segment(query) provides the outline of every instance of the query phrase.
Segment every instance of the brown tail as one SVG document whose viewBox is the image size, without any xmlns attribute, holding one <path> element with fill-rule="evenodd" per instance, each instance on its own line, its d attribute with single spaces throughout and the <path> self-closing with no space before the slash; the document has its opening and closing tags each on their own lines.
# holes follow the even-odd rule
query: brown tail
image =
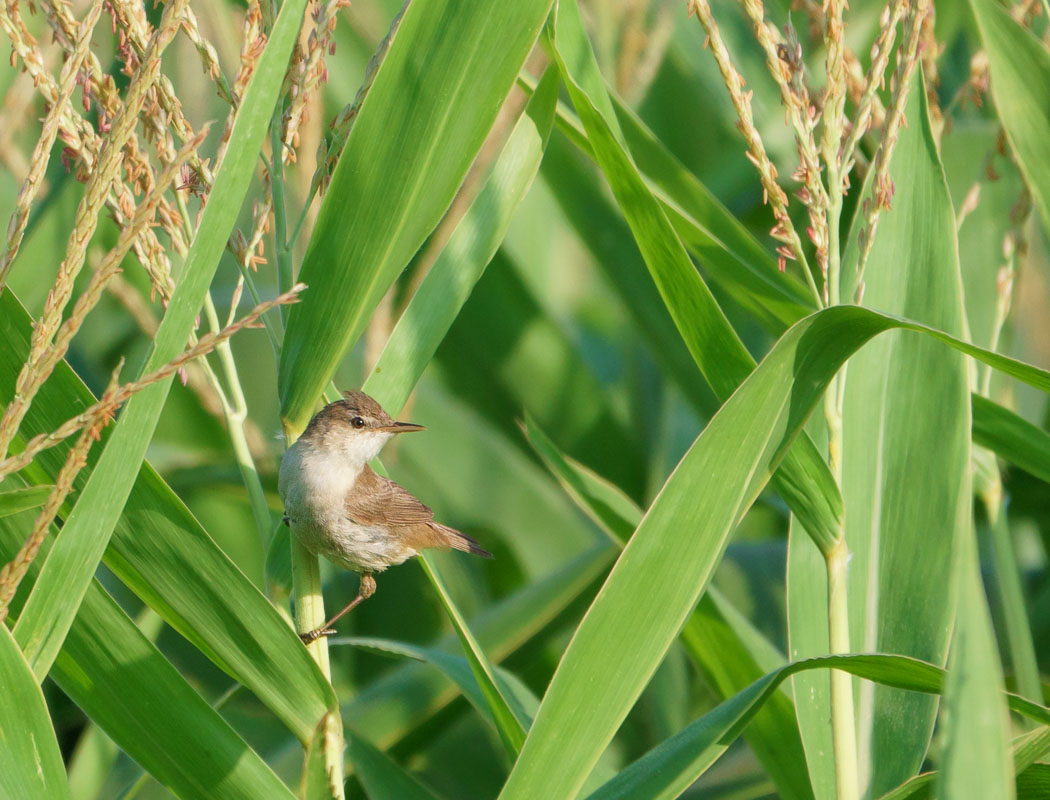
<svg viewBox="0 0 1050 800">
<path fill-rule="evenodd" d="M 429 527 L 439 534 L 440 539 L 439 546 L 445 546 L 485 558 L 493 558 L 492 554 L 483 549 L 477 541 L 459 531 L 436 522 L 428 522 Z"/>
</svg>

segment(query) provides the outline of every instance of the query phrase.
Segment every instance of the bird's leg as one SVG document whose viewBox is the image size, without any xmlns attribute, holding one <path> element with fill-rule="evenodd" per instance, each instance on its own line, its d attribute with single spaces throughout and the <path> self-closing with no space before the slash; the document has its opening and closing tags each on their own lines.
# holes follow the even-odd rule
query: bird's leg
<svg viewBox="0 0 1050 800">
<path fill-rule="evenodd" d="M 371 572 L 363 572 L 360 577 L 359 593 L 349 604 L 320 627 L 314 630 L 305 633 L 299 634 L 304 643 L 309 643 L 323 636 L 333 635 L 335 631 L 331 626 L 362 602 L 373 595 L 376 588 L 376 584 Z"/>
</svg>

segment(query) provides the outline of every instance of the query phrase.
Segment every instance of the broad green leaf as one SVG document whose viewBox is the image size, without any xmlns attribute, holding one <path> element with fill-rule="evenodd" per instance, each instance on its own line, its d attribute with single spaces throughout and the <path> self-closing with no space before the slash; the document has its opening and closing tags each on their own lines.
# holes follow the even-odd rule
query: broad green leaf
<svg viewBox="0 0 1050 800">
<path fill-rule="evenodd" d="M 810 670 L 836 668 L 879 683 L 915 692 L 932 693 L 940 692 L 945 675 L 939 668 L 918 660 L 888 655 L 847 655 L 820 657 L 791 663 L 764 676 L 632 764 L 611 781 L 589 796 L 588 800 L 670 800 L 677 797 L 714 763 L 751 721 L 755 713 L 774 693 L 779 684 L 789 676 Z M 1049 710 L 1011 695 L 1011 702 L 1022 706 L 1036 718 L 1046 718 Z M 971 796 L 966 791 L 959 796 Z"/>
<path fill-rule="evenodd" d="M 424 552 L 421 556 L 424 569 L 437 592 L 459 638 L 471 669 L 480 688 L 483 697 L 506 749 L 512 759 L 517 756 L 525 739 L 525 720 L 516 715 L 496 680 L 492 665 L 453 601 L 431 555 Z"/>
<path fill-rule="evenodd" d="M 1014 412 L 974 392 L 971 396 L 973 415 L 973 442 L 978 445 L 990 449 L 1003 459 L 1045 482 L 1050 482 L 1050 434 L 1029 422 Z"/>
<path fill-rule="evenodd" d="M 991 81 L 991 93 L 1001 122 L 1041 218 L 1045 232 L 1050 235 L 1050 156 L 1046 144 L 1050 139 L 1050 53 L 1043 42 L 1012 18 L 1007 10 L 994 0 L 971 0 L 970 4 L 987 55 Z"/>
<path fill-rule="evenodd" d="M 281 417 L 295 434 L 304 429 L 322 392 L 348 347 L 358 338 L 374 306 L 421 245 L 446 210 L 490 128 L 547 15 L 552 0 L 531 0 L 494 6 L 483 0 L 416 0 L 407 6 L 397 33 L 362 104 L 326 194 L 299 276 L 310 288 L 302 302 L 291 309 L 280 364 Z"/>
<path fill-rule="evenodd" d="M 1013 769 L 1018 779 L 1039 759 L 1044 757 L 1050 750 L 1050 728 L 1045 726 L 1016 738 L 1012 745 Z M 882 796 L 879 800 L 925 800 L 932 796 L 932 789 L 939 776 L 939 772 L 934 771 L 922 773 L 907 780 L 901 785 Z"/>
<path fill-rule="evenodd" d="M 53 486 L 32 486 L 8 491 L 0 492 L 0 517 L 16 514 L 26 510 L 42 506 L 47 499 Z"/>
<path fill-rule="evenodd" d="M 802 284 L 778 270 L 776 261 L 735 216 L 673 155 L 636 114 L 611 92 L 610 99 L 626 144 L 638 168 L 657 197 L 686 248 L 697 258 L 708 275 L 770 331 L 778 333 L 814 309 L 813 299 Z M 582 151 L 594 158 L 581 120 L 564 104 L 559 103 L 557 121 L 565 136 Z M 570 193 L 572 188 L 552 170 L 552 180 Z M 532 81 L 523 82 L 527 89 Z M 580 220 L 586 226 L 594 223 Z"/>
<path fill-rule="evenodd" d="M 190 511 L 147 463 L 136 469 L 137 476 L 104 557 L 106 565 L 165 620 L 229 674 L 249 688 L 303 741 L 308 741 L 319 719 L 335 701 L 330 687 L 286 623 L 252 583 L 216 545 Z M 61 362 L 40 391 L 21 426 L 19 435 L 27 437 L 51 431 L 96 400 L 65 362 Z M 6 403 L 19 370 L 29 349 L 32 320 L 9 290 L 0 295 L 0 337 L 6 345 L 0 349 L 0 403 Z M 61 468 L 68 449 L 63 445 L 41 452 L 33 463 L 51 481 Z M 82 492 L 90 470 L 99 459 L 97 446 L 88 455 L 88 468 L 81 472 L 73 486 Z M 103 445 L 111 439 L 111 430 L 102 432 Z"/>
<path fill-rule="evenodd" d="M 600 165 L 631 228 L 647 266 L 689 350 L 716 395 L 725 400 L 754 367 L 754 361 L 730 325 L 689 258 L 660 205 L 647 186 L 625 150 L 609 97 L 573 1 L 559 4 L 555 18 L 555 53 L 570 95 L 586 130 L 596 160 Z M 807 522 L 807 530 L 824 549 L 836 539 L 842 517 L 842 506 L 836 483 L 811 442 L 804 438 L 787 458 L 774 486 L 794 512 Z"/>
<path fill-rule="evenodd" d="M 480 643 L 494 661 L 501 661 L 560 616 L 601 575 L 612 560 L 615 549 L 607 544 L 600 544 L 541 579 L 525 587 L 470 621 Z M 410 665 L 394 670 L 363 689 L 358 696 L 342 707 L 347 726 L 381 748 L 390 747 L 451 702 L 459 693 L 452 682 L 422 665 Z M 448 634 L 429 649 L 460 652 L 460 644 L 455 634 Z M 411 705 L 405 703 L 406 696 L 414 699 Z"/>
<path fill-rule="evenodd" d="M 971 536 L 970 428 L 967 367 L 960 355 L 948 355 L 936 342 L 899 333 L 880 338 L 849 361 L 843 405 L 842 490 L 847 510 L 846 538 L 850 553 L 849 582 L 850 641 L 852 650 L 901 654 L 943 665 L 947 655 L 957 588 L 955 557 L 963 537 Z M 892 209 L 882 214 L 865 275 L 864 306 L 920 321 L 959 337 L 964 330 L 961 281 L 955 235 L 955 219 L 928 116 L 922 82 L 917 77 L 907 108 L 907 127 L 901 131 L 889 173 L 896 187 Z M 860 781 L 877 796 L 916 772 L 926 754 L 936 713 L 936 699 L 861 683 L 857 705 Z M 806 740 L 815 726 L 829 726 L 827 675 L 811 675 L 795 680 L 796 697 L 814 697 L 799 711 L 811 769 L 832 772 L 831 753 Z M 827 631 L 826 595 L 812 606 L 790 610 L 793 658 L 820 655 L 828 650 L 797 649 L 806 627 Z M 850 277 L 857 261 L 862 210 L 849 237 L 842 270 Z M 793 575 L 791 580 L 821 582 L 825 566 L 810 564 L 818 572 Z"/>
<path fill-rule="evenodd" d="M 465 656 L 455 655 L 440 649 L 431 647 L 422 647 L 391 640 L 360 637 L 349 637 L 330 640 L 333 645 L 348 645 L 372 650 L 380 654 L 423 661 L 434 667 L 455 684 L 458 689 L 482 717 L 490 721 L 495 731 L 496 725 L 472 665 Z M 523 727 L 531 723 L 532 714 L 539 705 L 539 701 L 526 686 L 511 673 L 497 666 L 493 671 L 493 678 L 502 693 L 512 704 L 512 712 Z"/>
<path fill-rule="evenodd" d="M 70 793 L 62 757 L 41 688 L 8 628 L 0 623 L 0 794 L 6 797 L 33 800 L 37 798 L 70 798 Z"/>
<path fill-rule="evenodd" d="M 145 388 L 125 405 L 104 450 L 63 527 L 63 536 L 51 552 L 16 627 L 14 633 L 38 677 L 46 675 L 108 543 L 132 488 L 171 384 L 171 377 Z M 253 176 L 261 147 L 297 36 L 307 0 L 289 0 L 283 5 L 247 86 L 232 127 L 225 155 L 217 170 L 214 183 L 175 290 L 154 339 L 153 348 L 143 368 L 143 374 L 163 366 L 181 352 L 194 329 L 195 322 Z"/>
<path fill-rule="evenodd" d="M 783 664 L 783 656 L 712 586 L 704 595 L 684 626 L 680 638 L 686 650 L 725 699 L 767 672 Z M 524 425 L 529 439 L 542 459 L 573 499 L 622 547 L 643 517 L 643 512 L 615 487 L 564 456 L 528 416 Z M 783 797 L 812 797 L 813 793 L 804 767 L 805 757 L 795 718 L 794 704 L 784 691 L 772 695 L 743 735 L 766 768 Z"/>
<path fill-rule="evenodd" d="M 940 771 L 935 796 L 944 800 L 967 796 L 994 799 L 1012 800 L 1015 791 L 1009 752 L 1010 720 L 1001 690 L 1003 678 L 997 650 L 997 642 L 981 579 L 976 540 L 971 535 L 959 542 L 961 567 L 957 615 L 945 688 L 943 736 Z"/>
<path fill-rule="evenodd" d="M 120 748 L 180 797 L 205 799 L 257 797 L 292 798 L 291 794 L 265 763 L 194 690 L 93 578 L 50 672 L 56 683 Z M 0 552 L 5 560 L 14 554 L 24 536 L 24 525 L 17 524 L 17 518 L 0 519 Z M 34 562 L 28 576 L 34 579 L 41 569 Z M 4 796 L 22 797 L 17 793 Z"/>
<path fill-rule="evenodd" d="M 1050 391 L 1050 373 L 974 346 L 927 326 L 856 307 L 838 306 L 818 312 L 792 327 L 721 409 L 679 463 L 642 520 L 576 632 L 550 684 L 524 746 L 501 796 L 506 800 L 542 795 L 553 800 L 574 796 L 654 671 L 706 586 L 725 549 L 729 535 L 777 467 L 836 371 L 860 346 L 879 333 L 896 328 L 922 332 L 1045 391 Z M 615 669 L 608 660 L 616 653 Z"/>
<path fill-rule="evenodd" d="M 386 408 L 401 409 L 410 393 L 501 243 L 513 214 L 533 181 L 544 153 L 552 125 L 558 85 L 557 70 L 549 69 L 513 130 L 483 186 L 428 272 L 391 334 L 363 388 Z"/>
<path fill-rule="evenodd" d="M 435 795 L 416 778 L 366 740 L 352 734 L 347 733 L 348 757 L 354 767 L 358 777 L 369 796 L 373 798 L 397 798 L 405 800 L 436 800 Z"/>
</svg>

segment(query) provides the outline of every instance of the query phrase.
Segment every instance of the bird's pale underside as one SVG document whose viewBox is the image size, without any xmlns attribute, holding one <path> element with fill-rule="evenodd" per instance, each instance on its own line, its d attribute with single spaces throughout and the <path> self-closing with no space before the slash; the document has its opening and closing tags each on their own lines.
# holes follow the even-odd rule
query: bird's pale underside
<svg viewBox="0 0 1050 800">
<path fill-rule="evenodd" d="M 491 557 L 475 540 L 458 531 L 435 521 L 431 510 L 402 487 L 376 473 L 367 465 L 396 433 L 421 430 L 422 426 L 394 421 L 373 398 L 360 391 L 348 391 L 341 400 L 327 406 L 314 417 L 303 434 L 285 453 L 280 469 L 279 490 L 285 507 L 285 520 L 304 547 L 342 567 L 362 574 L 361 591 L 353 602 L 321 628 L 302 635 L 307 641 L 332 632 L 329 625 L 375 591 L 372 573 L 400 563 L 426 548 L 453 548 L 485 557 Z"/>
</svg>

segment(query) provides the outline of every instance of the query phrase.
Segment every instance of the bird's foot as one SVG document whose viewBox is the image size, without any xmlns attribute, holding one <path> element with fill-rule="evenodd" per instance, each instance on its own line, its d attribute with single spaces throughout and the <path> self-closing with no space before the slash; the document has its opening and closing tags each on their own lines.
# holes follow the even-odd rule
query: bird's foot
<svg viewBox="0 0 1050 800">
<path fill-rule="evenodd" d="M 300 639 L 306 644 L 308 644 L 322 637 L 334 635 L 336 632 L 333 628 L 325 627 L 321 627 L 308 632 L 299 634 Z"/>
<path fill-rule="evenodd" d="M 282 520 L 284 525 L 286 526 L 290 526 L 290 522 L 289 517 L 285 513 Z"/>
</svg>

